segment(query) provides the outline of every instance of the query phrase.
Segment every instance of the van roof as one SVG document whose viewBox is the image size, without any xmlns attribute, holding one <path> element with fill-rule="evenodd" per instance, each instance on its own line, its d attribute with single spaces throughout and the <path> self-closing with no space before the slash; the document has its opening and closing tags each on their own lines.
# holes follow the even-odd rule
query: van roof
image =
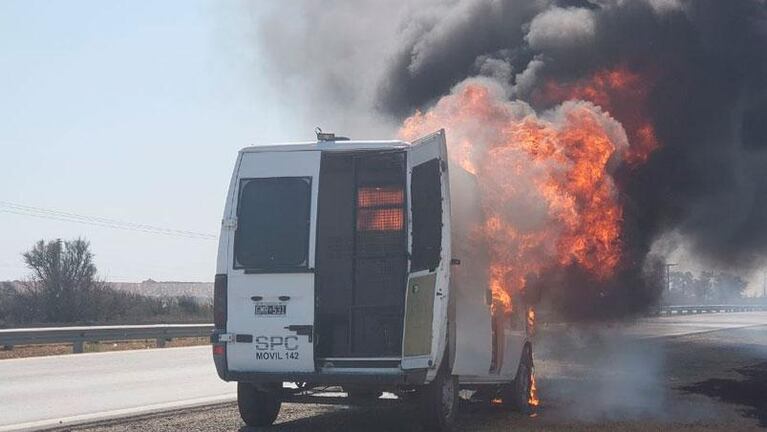
<svg viewBox="0 0 767 432">
<path fill-rule="evenodd" d="M 245 153 L 280 151 L 303 151 L 312 150 L 333 151 L 366 150 L 399 149 L 411 146 L 408 142 L 397 140 L 383 140 L 361 141 L 340 140 L 338 141 L 317 141 L 286 143 L 279 143 L 263 145 L 256 145 L 245 147 L 239 151 Z"/>
</svg>

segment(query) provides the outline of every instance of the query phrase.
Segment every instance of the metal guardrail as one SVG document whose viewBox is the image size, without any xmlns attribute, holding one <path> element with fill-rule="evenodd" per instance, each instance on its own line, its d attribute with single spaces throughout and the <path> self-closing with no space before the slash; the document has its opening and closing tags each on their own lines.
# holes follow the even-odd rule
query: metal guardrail
<svg viewBox="0 0 767 432">
<path fill-rule="evenodd" d="M 763 311 L 767 310 L 767 305 L 669 305 L 667 306 L 661 306 L 659 312 L 660 315 L 673 315 L 690 314 L 713 313 L 739 312 Z"/>
<path fill-rule="evenodd" d="M 0 347 L 10 349 L 17 345 L 26 345 L 56 343 L 73 343 L 73 353 L 83 353 L 84 342 L 137 340 L 146 339 L 156 339 L 158 347 L 164 347 L 166 341 L 174 338 L 187 337 L 208 337 L 213 329 L 213 324 L 158 324 L 156 325 L 132 325 L 98 326 L 10 329 L 0 329 Z"/>
<path fill-rule="evenodd" d="M 0 329 L 0 347 L 10 350 L 13 346 L 55 343 L 73 343 L 73 353 L 82 353 L 85 342 L 155 339 L 158 347 L 164 347 L 165 342 L 174 338 L 187 337 L 208 337 L 214 328 L 214 324 L 158 324 L 152 325 L 81 326 L 73 327 Z M 675 315 L 712 313 L 763 311 L 767 310 L 767 305 L 669 305 L 658 308 L 658 315 Z"/>
</svg>

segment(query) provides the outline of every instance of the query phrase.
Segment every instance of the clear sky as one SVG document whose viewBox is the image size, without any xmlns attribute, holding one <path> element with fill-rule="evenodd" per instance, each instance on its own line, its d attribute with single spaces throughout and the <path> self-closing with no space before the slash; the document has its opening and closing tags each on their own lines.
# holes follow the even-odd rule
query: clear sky
<svg viewBox="0 0 767 432">
<path fill-rule="evenodd" d="M 84 237 L 90 241 L 101 276 L 112 281 L 168 280 L 211 281 L 215 270 L 216 241 L 113 229 L 2 212 L 4 202 L 182 230 L 217 235 L 226 190 L 237 150 L 246 145 L 311 138 L 314 121 L 303 119 L 297 102 L 273 92 L 258 51 L 257 29 L 259 13 L 282 2 L 234 0 L 166 0 L 159 2 L 131 0 L 70 0 L 66 1 L 0 0 L 0 280 L 24 278 L 27 274 L 20 254 L 40 239 Z M 763 274 L 752 277 L 752 287 L 762 288 Z"/>
<path fill-rule="evenodd" d="M 299 131 L 276 94 L 270 91 L 254 38 L 258 7 L 245 7 L 237 1 L 204 0 L 150 1 L 51 1 L 5 0 L 0 2 L 0 201 L 175 229 L 217 234 L 227 186 L 237 150 L 246 145 L 311 137 L 311 129 Z M 216 241 L 120 230 L 0 212 L 0 280 L 23 278 L 27 273 L 19 254 L 40 239 L 85 237 L 90 241 L 101 276 L 113 281 L 168 280 L 211 281 L 215 270 Z"/>
</svg>

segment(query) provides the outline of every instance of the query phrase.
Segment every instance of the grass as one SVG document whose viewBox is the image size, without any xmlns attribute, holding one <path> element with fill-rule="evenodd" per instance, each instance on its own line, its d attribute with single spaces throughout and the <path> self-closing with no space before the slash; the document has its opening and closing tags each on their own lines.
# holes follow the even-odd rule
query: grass
<svg viewBox="0 0 767 432">
<path fill-rule="evenodd" d="M 18 358 L 38 357 L 65 354 L 72 354 L 73 350 L 72 344 L 43 344 L 41 345 L 32 345 L 14 346 L 11 350 L 4 349 L 0 349 L 0 360 Z M 146 340 L 116 341 L 104 342 L 89 342 L 84 344 L 84 352 L 88 353 L 133 350 L 157 348 L 156 339 L 148 339 Z M 165 347 L 180 347 L 205 345 L 209 344 L 209 338 L 205 337 L 194 337 L 192 338 L 176 338 L 166 342 Z"/>
</svg>

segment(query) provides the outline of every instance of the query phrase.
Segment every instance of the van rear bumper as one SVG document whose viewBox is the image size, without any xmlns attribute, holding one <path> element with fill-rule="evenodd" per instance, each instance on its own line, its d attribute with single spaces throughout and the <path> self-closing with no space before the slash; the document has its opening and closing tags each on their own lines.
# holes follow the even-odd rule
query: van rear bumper
<svg viewBox="0 0 767 432">
<path fill-rule="evenodd" d="M 226 381 L 248 382 L 256 383 L 293 382 L 306 382 L 321 385 L 363 384 L 380 385 L 420 385 L 425 383 L 427 373 L 427 369 L 401 370 L 393 370 L 372 371 L 368 369 L 364 372 L 360 371 L 326 371 L 301 373 L 297 372 L 245 372 L 228 370 L 225 358 L 219 357 L 214 357 L 217 371 L 220 378 Z"/>
<path fill-rule="evenodd" d="M 362 384 L 381 385 L 420 385 L 426 383 L 427 369 L 421 369 L 403 370 L 399 368 L 399 361 L 350 361 L 343 366 L 351 366 L 352 362 L 357 367 L 322 368 L 314 372 L 246 372 L 229 370 L 225 347 L 221 355 L 213 355 L 214 362 L 217 373 L 222 380 L 229 381 L 259 383 L 290 382 L 304 382 L 321 385 Z M 210 337 L 213 346 L 225 346 L 226 344 L 218 341 L 220 330 L 214 330 Z M 386 367 L 370 367 L 374 365 L 382 366 L 386 363 Z"/>
</svg>

